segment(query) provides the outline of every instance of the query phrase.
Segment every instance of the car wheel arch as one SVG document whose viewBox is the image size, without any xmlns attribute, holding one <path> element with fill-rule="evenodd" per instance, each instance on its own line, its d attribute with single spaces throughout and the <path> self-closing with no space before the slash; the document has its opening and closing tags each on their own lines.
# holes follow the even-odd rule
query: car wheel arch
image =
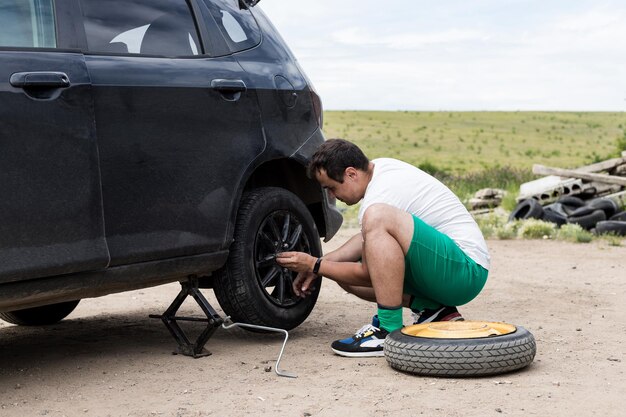
<svg viewBox="0 0 626 417">
<path fill-rule="evenodd" d="M 247 177 L 238 191 L 235 207 L 231 214 L 231 219 L 235 219 L 237 214 L 239 203 L 244 192 L 253 190 L 262 187 L 274 187 L 286 189 L 299 197 L 309 210 L 315 222 L 317 229 L 322 237 L 325 233 L 326 228 L 324 215 L 322 206 L 323 200 L 322 190 L 315 180 L 308 177 L 306 173 L 306 167 L 296 160 L 289 158 L 280 158 L 264 162 L 255 167 L 248 173 Z M 232 229 L 228 236 L 232 239 Z"/>
</svg>

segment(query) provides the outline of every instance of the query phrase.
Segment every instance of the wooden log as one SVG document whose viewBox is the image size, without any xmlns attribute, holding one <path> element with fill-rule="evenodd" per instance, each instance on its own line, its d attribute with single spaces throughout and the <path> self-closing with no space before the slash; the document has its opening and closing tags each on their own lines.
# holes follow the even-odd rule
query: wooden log
<svg viewBox="0 0 626 417">
<path fill-rule="evenodd" d="M 623 164 L 611 169 L 610 174 L 613 175 L 622 176 L 626 176 L 626 164 Z"/>
<path fill-rule="evenodd" d="M 613 168 L 626 163 L 626 155 L 621 157 L 607 160 L 589 165 L 576 168 L 576 171 L 592 173 L 609 170 Z"/>
<path fill-rule="evenodd" d="M 590 181 L 593 181 L 610 184 L 615 184 L 623 186 L 626 186 L 626 178 L 602 174 L 598 174 L 583 172 L 576 170 L 561 169 L 557 168 L 542 166 L 544 165 L 534 164 L 532 169 L 533 173 L 541 175 L 557 175 L 566 178 L 578 178 Z"/>
</svg>

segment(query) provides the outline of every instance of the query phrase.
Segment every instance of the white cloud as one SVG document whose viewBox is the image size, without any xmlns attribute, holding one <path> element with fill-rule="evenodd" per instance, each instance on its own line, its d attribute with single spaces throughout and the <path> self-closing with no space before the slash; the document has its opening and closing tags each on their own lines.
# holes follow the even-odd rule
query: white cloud
<svg viewBox="0 0 626 417">
<path fill-rule="evenodd" d="M 323 98 L 325 107 L 331 109 L 390 109 L 529 110 L 625 110 L 626 103 L 626 4 L 612 0 L 598 4 L 583 0 L 562 0 L 546 3 L 539 0 L 514 0 L 503 3 L 499 0 L 449 1 L 439 3 L 399 0 L 380 6 L 381 2 L 346 0 L 341 1 L 319 0 L 302 6 L 301 2 L 285 2 L 277 15 L 266 7 L 278 0 L 265 0 L 262 5 L 292 48 Z"/>
<path fill-rule="evenodd" d="M 363 46 L 378 45 L 398 49 L 413 49 L 428 45 L 432 45 L 458 43 L 474 41 L 484 41 L 488 39 L 487 35 L 477 31 L 453 29 L 429 33 L 399 33 L 391 35 L 382 35 L 357 27 L 353 27 L 332 33 L 333 40 L 342 44 L 354 46 L 354 45 Z"/>
</svg>

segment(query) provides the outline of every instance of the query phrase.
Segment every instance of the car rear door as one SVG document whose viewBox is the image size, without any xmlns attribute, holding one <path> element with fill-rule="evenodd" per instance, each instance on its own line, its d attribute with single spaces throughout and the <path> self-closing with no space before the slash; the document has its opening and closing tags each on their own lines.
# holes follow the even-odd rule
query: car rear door
<svg viewBox="0 0 626 417">
<path fill-rule="evenodd" d="M 257 97 L 249 87 L 248 76 L 227 50 L 220 38 L 199 36 L 206 30 L 195 17 L 200 15 L 197 2 L 182 0 L 80 0 L 86 40 L 86 61 L 93 85 L 102 173 L 106 234 L 113 266 L 211 252 L 229 248 L 233 225 L 230 221 L 242 178 L 254 159 L 263 151 L 265 143 Z"/>
<path fill-rule="evenodd" d="M 3 0 L 0 6 L 0 283 L 32 278 L 99 269 L 107 266 L 109 257 L 104 235 L 101 189 L 91 86 L 83 55 L 79 52 L 59 48 L 71 45 L 71 22 L 63 9 L 63 0 L 58 0 L 56 12 L 52 0 Z"/>
</svg>

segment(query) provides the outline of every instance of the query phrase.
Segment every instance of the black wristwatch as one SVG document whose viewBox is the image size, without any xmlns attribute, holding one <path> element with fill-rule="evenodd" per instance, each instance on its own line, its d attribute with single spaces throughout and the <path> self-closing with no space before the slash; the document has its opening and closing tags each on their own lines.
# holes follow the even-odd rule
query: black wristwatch
<svg viewBox="0 0 626 417">
<path fill-rule="evenodd" d="M 312 272 L 317 275 L 319 274 L 320 264 L 321 266 L 322 257 L 318 257 L 316 261 L 314 266 Z"/>
</svg>

